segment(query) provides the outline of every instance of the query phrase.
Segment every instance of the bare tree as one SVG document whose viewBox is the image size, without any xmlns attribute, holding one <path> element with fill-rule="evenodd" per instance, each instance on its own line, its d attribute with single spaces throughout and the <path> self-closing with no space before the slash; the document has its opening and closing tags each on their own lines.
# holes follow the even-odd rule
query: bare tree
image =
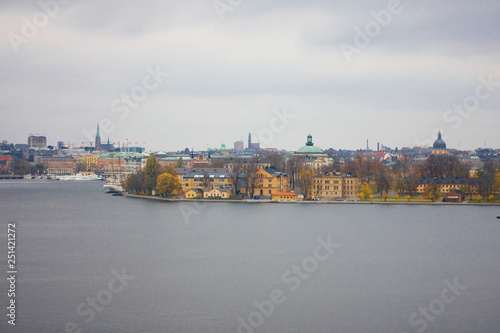
<svg viewBox="0 0 500 333">
<path fill-rule="evenodd" d="M 298 175 L 299 172 L 301 167 L 301 163 L 300 158 L 296 156 L 292 156 L 287 160 L 286 165 L 286 172 L 288 173 L 289 177 L 290 184 L 293 189 L 295 189 L 295 186 Z"/>
<path fill-rule="evenodd" d="M 258 170 L 258 157 L 253 157 L 255 158 L 249 159 L 251 160 L 244 164 L 244 173 L 246 176 L 246 190 L 247 194 L 250 198 L 254 196 L 255 186 L 256 188 L 257 177 L 256 173 Z"/>
</svg>

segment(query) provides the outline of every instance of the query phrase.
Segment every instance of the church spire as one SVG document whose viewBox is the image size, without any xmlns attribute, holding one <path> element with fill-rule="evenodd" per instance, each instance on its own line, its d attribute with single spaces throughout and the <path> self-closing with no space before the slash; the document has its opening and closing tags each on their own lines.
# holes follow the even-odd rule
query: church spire
<svg viewBox="0 0 500 333">
<path fill-rule="evenodd" d="M 101 150 L 101 139 L 99 129 L 99 122 L 97 125 L 97 131 L 95 141 L 95 149 L 97 150 Z"/>
</svg>

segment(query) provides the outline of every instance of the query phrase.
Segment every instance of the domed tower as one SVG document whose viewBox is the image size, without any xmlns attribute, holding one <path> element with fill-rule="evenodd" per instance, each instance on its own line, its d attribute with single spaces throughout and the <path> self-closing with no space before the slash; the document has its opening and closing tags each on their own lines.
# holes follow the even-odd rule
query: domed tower
<svg viewBox="0 0 500 333">
<path fill-rule="evenodd" d="M 433 147 L 432 154 L 440 155 L 447 154 L 447 149 L 446 144 L 444 140 L 442 140 L 441 132 L 439 131 L 438 135 L 438 139 L 434 142 Z"/>
</svg>

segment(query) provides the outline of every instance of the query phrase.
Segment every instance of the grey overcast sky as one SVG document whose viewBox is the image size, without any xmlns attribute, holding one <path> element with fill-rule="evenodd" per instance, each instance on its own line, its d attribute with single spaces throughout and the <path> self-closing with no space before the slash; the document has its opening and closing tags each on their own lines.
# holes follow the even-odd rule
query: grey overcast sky
<svg viewBox="0 0 500 333">
<path fill-rule="evenodd" d="M 151 150 L 203 149 L 217 147 L 224 143 L 229 147 L 240 138 L 246 143 L 249 132 L 267 146 L 295 150 L 302 146 L 310 132 L 316 145 L 323 149 L 356 149 L 366 147 L 366 139 L 374 149 L 377 142 L 393 147 L 431 144 L 440 128 L 449 147 L 467 149 L 482 147 L 499 147 L 500 65 L 500 2 L 496 0 L 468 1 L 455 0 L 397 1 L 362 0 L 328 1 L 271 0 L 83 1 L 42 0 L 43 6 L 37 1 L 3 0 L 0 4 L 0 64 L 0 140 L 25 144 L 29 133 L 45 134 L 52 145 L 59 141 L 78 143 L 88 141 L 100 121 L 102 140 L 138 142 Z M 276 116 L 277 112 L 294 116 L 284 116 L 285 123 Z"/>
</svg>

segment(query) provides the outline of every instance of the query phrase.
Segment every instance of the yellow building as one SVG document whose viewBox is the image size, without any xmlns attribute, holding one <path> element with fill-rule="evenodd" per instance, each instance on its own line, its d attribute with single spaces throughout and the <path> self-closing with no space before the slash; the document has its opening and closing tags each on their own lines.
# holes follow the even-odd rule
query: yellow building
<svg viewBox="0 0 500 333">
<path fill-rule="evenodd" d="M 185 192 L 185 198 L 192 199 L 202 198 L 203 196 L 203 190 L 202 190 L 198 188 L 192 188 L 194 189 L 190 189 Z"/>
<path fill-rule="evenodd" d="M 229 199 L 232 193 L 232 190 L 230 189 L 222 189 L 215 188 L 211 189 L 207 189 L 204 193 L 204 198 L 216 198 Z"/>
<path fill-rule="evenodd" d="M 417 193 L 424 193 L 426 187 L 435 182 L 437 183 L 439 190 L 443 195 L 455 190 L 460 190 L 466 193 L 470 193 L 475 194 L 479 193 L 480 185 L 481 181 L 476 178 L 467 178 L 457 179 L 453 178 L 449 179 L 448 178 L 440 179 L 426 178 L 422 178 L 417 181 Z"/>
<path fill-rule="evenodd" d="M 233 189 L 233 184 L 230 172 L 228 169 L 222 168 L 176 168 L 183 192 L 186 192 L 191 189 L 200 189 L 203 191 L 204 188 Z"/>
<path fill-rule="evenodd" d="M 81 156 L 81 163 L 82 171 L 90 172 L 94 172 L 97 171 L 98 167 L 98 159 L 99 155 L 95 154 L 91 154 L 93 155 L 87 155 Z"/>
<path fill-rule="evenodd" d="M 280 172 L 273 168 L 261 168 L 254 174 L 255 180 L 254 195 L 261 195 L 270 196 L 277 192 L 283 191 L 287 189 L 289 180 L 287 174 Z"/>
<path fill-rule="evenodd" d="M 277 192 L 273 194 L 272 195 L 272 200 L 283 201 L 297 201 L 298 196 L 296 193 L 288 192 Z"/>
<path fill-rule="evenodd" d="M 358 198 L 360 183 L 358 178 L 354 176 L 342 174 L 338 174 L 334 172 L 326 172 L 323 174 L 319 174 L 313 178 L 313 190 L 312 194 L 318 197 L 331 198 Z"/>
</svg>

